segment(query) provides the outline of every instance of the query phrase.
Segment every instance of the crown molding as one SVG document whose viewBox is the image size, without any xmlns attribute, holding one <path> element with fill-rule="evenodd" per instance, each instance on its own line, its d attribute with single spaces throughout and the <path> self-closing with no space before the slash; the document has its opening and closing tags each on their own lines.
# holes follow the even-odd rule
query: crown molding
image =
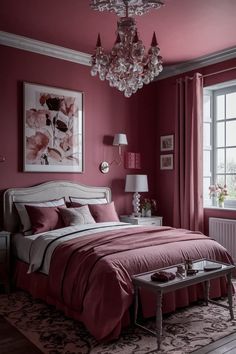
<svg viewBox="0 0 236 354">
<path fill-rule="evenodd" d="M 68 61 L 83 65 L 90 66 L 91 55 L 81 52 L 52 44 L 18 35 L 2 31 L 0 31 L 0 44 L 6 46 L 12 47 L 23 50 L 29 51 L 35 53 L 52 57 L 59 59 Z"/>
<path fill-rule="evenodd" d="M 198 69 L 202 67 L 203 67 L 214 64 L 231 59 L 236 58 L 236 47 L 232 47 L 222 51 L 216 52 L 212 54 L 200 57 L 201 58 L 194 59 L 190 61 L 184 62 L 180 64 L 168 66 L 164 67 L 162 73 L 158 76 L 157 80 L 161 80 L 169 77 L 178 75 L 187 72 Z"/>
<path fill-rule="evenodd" d="M 67 48 L 55 45 L 37 40 L 14 34 L 8 32 L 0 31 L 0 44 L 3 45 L 44 55 L 88 66 L 91 66 L 90 59 L 91 61 L 91 55 L 86 53 L 81 52 Z M 195 59 L 175 65 L 166 66 L 156 80 L 161 80 L 169 77 L 174 76 L 210 65 L 214 64 L 231 59 L 236 58 L 236 46 L 228 49 L 221 51 Z"/>
</svg>

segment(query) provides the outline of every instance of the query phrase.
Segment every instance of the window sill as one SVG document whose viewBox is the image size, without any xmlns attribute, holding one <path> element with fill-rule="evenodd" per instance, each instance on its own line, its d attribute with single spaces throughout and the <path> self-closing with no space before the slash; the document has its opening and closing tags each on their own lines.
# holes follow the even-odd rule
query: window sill
<svg viewBox="0 0 236 354">
<path fill-rule="evenodd" d="M 210 206 L 205 206 L 202 208 L 207 209 L 212 209 L 222 211 L 235 211 L 236 213 L 236 209 L 234 208 L 224 207 Z"/>
</svg>

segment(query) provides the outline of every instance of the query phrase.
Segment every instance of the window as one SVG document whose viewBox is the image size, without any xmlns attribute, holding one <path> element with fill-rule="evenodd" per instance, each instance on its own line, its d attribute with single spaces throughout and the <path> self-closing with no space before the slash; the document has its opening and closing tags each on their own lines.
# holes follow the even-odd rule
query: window
<svg viewBox="0 0 236 354">
<path fill-rule="evenodd" d="M 204 89 L 203 112 L 203 182 L 204 206 L 216 206 L 211 198 L 209 198 L 209 186 L 216 183 L 223 186 L 226 185 L 228 190 L 228 195 L 225 201 L 225 207 L 229 207 L 236 208 L 236 81 L 219 85 L 208 87 Z"/>
</svg>

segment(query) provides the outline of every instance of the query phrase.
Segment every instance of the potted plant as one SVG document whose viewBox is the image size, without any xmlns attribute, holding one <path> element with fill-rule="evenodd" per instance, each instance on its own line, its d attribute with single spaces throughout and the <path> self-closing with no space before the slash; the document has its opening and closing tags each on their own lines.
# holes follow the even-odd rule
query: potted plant
<svg viewBox="0 0 236 354">
<path fill-rule="evenodd" d="M 157 207 L 156 200 L 151 198 L 141 198 L 141 206 L 142 216 L 149 217 L 151 217 L 156 211 Z"/>
<path fill-rule="evenodd" d="M 220 207 L 224 207 L 224 202 L 227 195 L 228 197 L 228 193 L 226 185 L 223 186 L 219 184 L 216 184 L 209 186 L 209 192 L 210 198 L 217 198 L 218 202 L 218 206 Z"/>
</svg>

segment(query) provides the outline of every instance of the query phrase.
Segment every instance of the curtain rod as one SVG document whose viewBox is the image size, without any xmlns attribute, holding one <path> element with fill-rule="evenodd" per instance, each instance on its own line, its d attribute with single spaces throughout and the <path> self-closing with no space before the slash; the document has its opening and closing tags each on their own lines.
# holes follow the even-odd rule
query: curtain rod
<svg viewBox="0 0 236 354">
<path fill-rule="evenodd" d="M 203 77 L 203 78 L 211 76 L 222 73 L 229 71 L 234 70 L 236 69 L 236 67 L 230 67 L 232 68 L 222 69 L 222 70 L 207 74 L 201 76 Z M 186 76 L 188 79 L 192 80 L 193 78 L 193 76 L 190 77 Z M 182 79 L 180 78 L 176 79 L 177 82 Z"/>
<path fill-rule="evenodd" d="M 222 73 L 236 69 L 236 67 L 231 67 L 233 68 L 229 68 L 225 69 L 215 72 L 203 75 L 201 76 L 206 77 Z"/>
</svg>

